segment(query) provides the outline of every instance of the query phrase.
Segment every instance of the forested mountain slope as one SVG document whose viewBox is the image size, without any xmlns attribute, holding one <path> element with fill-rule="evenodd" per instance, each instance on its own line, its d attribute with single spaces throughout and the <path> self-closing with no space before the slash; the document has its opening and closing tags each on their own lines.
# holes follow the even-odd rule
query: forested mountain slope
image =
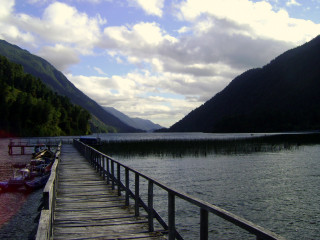
<svg viewBox="0 0 320 240">
<path fill-rule="evenodd" d="M 25 73 L 22 66 L 8 61 L 6 57 L 0 55 L 0 136 L 50 136 L 73 135 L 81 135 L 89 133 L 89 125 L 90 113 L 86 110 L 79 106 L 72 104 L 68 98 L 64 96 L 60 96 L 52 91 L 40 80 L 30 74 Z"/>
<path fill-rule="evenodd" d="M 94 101 L 78 89 L 59 71 L 55 68 L 47 61 L 26 51 L 15 45 L 13 45 L 3 40 L 0 40 L 0 55 L 6 56 L 9 60 L 16 63 L 21 64 L 26 72 L 31 74 L 34 76 L 39 78 L 48 86 L 54 91 L 61 95 L 69 97 L 73 103 L 83 107 L 96 117 L 92 118 L 99 122 L 105 124 L 108 131 L 123 132 L 136 132 L 137 130 L 127 125 L 111 114 L 107 112 L 99 105 Z"/>
<path fill-rule="evenodd" d="M 212 132 L 264 132 L 318 130 L 320 129 L 320 35 L 309 42 L 301 46 L 284 53 L 263 67 L 247 71 L 234 79 L 227 87 L 204 104 L 190 113 L 177 123 L 170 127 L 169 131 L 189 131 Z"/>
</svg>

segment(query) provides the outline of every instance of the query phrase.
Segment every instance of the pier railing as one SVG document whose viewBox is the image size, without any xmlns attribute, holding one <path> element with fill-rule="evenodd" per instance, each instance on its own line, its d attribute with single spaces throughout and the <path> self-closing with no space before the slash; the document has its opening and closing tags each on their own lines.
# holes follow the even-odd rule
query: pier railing
<svg viewBox="0 0 320 240">
<path fill-rule="evenodd" d="M 49 178 L 44 188 L 43 193 L 43 209 L 40 216 L 39 223 L 36 236 L 36 240 L 47 240 L 51 239 L 52 233 L 52 225 L 54 218 L 54 213 L 56 193 L 57 189 L 58 175 L 59 166 L 61 149 L 61 141 L 57 149 L 55 156 L 55 160 L 53 165 L 51 169 L 51 173 Z"/>
<path fill-rule="evenodd" d="M 176 215 L 175 202 L 176 198 L 179 198 L 190 203 L 199 208 L 199 215 L 200 223 L 199 227 L 200 235 L 200 239 L 208 239 L 209 225 L 209 213 L 218 216 L 256 236 L 257 240 L 267 239 L 277 240 L 284 239 L 284 238 L 264 228 L 244 219 L 221 208 L 174 189 L 138 171 L 119 162 L 91 147 L 77 140 L 74 140 L 74 145 L 95 168 L 100 175 L 107 181 L 107 184 L 111 184 L 113 189 L 117 189 L 119 197 L 121 195 L 121 191 L 125 191 L 125 202 L 128 207 L 130 196 L 134 201 L 135 215 L 140 216 L 139 207 L 142 206 L 148 215 L 148 221 L 149 231 L 154 231 L 154 220 L 155 218 L 167 234 L 170 240 L 177 239 L 183 239 L 176 228 L 175 221 L 175 213 Z M 154 208 L 154 195 L 153 193 L 155 184 L 156 185 L 168 193 L 167 197 L 168 205 L 167 209 L 168 213 L 168 220 L 166 223 Z M 147 202 L 143 201 L 140 195 L 140 179 L 143 178 L 148 182 Z M 129 180 L 130 173 L 134 175 L 134 189 L 130 188 Z M 124 183 L 121 179 L 121 173 L 125 172 Z"/>
</svg>

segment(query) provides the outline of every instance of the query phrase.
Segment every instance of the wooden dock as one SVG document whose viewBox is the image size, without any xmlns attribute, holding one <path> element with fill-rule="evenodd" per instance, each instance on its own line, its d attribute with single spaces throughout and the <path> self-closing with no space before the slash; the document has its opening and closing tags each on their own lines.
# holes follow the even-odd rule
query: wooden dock
<svg viewBox="0 0 320 240">
<path fill-rule="evenodd" d="M 143 216 L 135 217 L 135 212 L 134 208 L 125 205 L 125 197 L 119 196 L 117 191 L 111 189 L 111 186 L 106 184 L 105 180 L 99 176 L 89 163 L 72 145 L 64 144 L 61 151 L 61 158 L 58 176 L 58 186 L 56 196 L 56 202 L 54 212 L 54 218 L 52 230 L 53 232 L 53 239 L 166 239 L 160 232 L 148 232 L 148 220 L 147 216 Z"/>
<path fill-rule="evenodd" d="M 184 240 L 176 227 L 176 198 L 191 204 L 199 209 L 198 215 L 199 219 L 198 229 L 201 240 L 207 240 L 212 238 L 209 231 L 209 214 L 213 214 L 256 236 L 256 240 L 284 240 L 284 238 L 260 226 L 216 206 L 174 189 L 144 174 L 117 161 L 93 148 L 75 139 L 73 145 L 65 144 L 61 147 L 61 143 L 58 145 L 50 177 L 43 191 L 43 207 L 35 240 L 68 239 L 157 239 Z M 154 185 L 167 193 L 167 219 L 162 218 L 154 207 Z M 157 226 L 159 230 L 155 231 L 154 221 L 157 221 Z M 140 180 L 147 181 L 147 184 L 140 184 Z M 142 186 L 147 191 L 141 191 Z"/>
</svg>

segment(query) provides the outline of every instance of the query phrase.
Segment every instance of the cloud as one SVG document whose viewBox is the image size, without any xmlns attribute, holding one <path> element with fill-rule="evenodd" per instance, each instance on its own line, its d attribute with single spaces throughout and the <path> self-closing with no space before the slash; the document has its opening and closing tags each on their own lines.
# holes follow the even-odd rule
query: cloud
<svg viewBox="0 0 320 240">
<path fill-rule="evenodd" d="M 0 19 L 4 19 L 8 18 L 13 10 L 14 5 L 14 1 L 10 0 L 3 0 L 1 1 L 0 10 Z"/>
<path fill-rule="evenodd" d="M 160 17 L 162 16 L 163 12 L 162 10 L 164 5 L 164 0 L 133 0 L 129 1 L 129 4 L 132 4 L 132 2 L 136 2 L 134 3 L 141 8 L 149 15 L 154 15 Z"/>
<path fill-rule="evenodd" d="M 0 37 L 1 39 L 5 39 L 13 43 L 27 42 L 29 43 L 34 41 L 34 37 L 30 33 L 25 31 L 21 31 L 15 24 L 15 20 L 12 16 L 14 11 L 14 1 L 10 0 L 1 0 L 0 9 Z"/>
<path fill-rule="evenodd" d="M 65 46 L 61 44 L 57 44 L 54 46 L 46 46 L 40 49 L 40 51 L 36 54 L 47 60 L 57 68 L 58 70 L 63 71 L 67 71 L 69 67 L 70 66 L 76 64 L 80 62 L 79 55 L 75 50 L 69 47 Z"/>
<path fill-rule="evenodd" d="M 290 7 L 291 6 L 300 6 L 302 5 L 295 0 L 289 0 L 291 1 L 287 1 L 286 4 L 286 5 Z"/>
<path fill-rule="evenodd" d="M 76 8 L 60 2 L 55 2 L 46 6 L 41 18 L 28 15 L 23 13 L 17 14 L 12 11 L 13 7 L 12 4 L 9 6 L 4 6 L 9 8 L 8 9 L 0 7 L 0 12 L 8 11 L 8 13 L 1 16 L 11 15 L 5 19 L 1 19 L 0 32 L 1 35 L 9 36 L 14 42 L 22 39 L 26 42 L 39 46 L 44 42 L 56 44 L 68 44 L 83 54 L 89 54 L 99 40 L 101 33 L 100 27 L 104 25 L 107 21 L 99 15 L 90 18 L 87 14 L 79 12 Z M 10 34 L 8 32 L 8 28 L 4 26 L 8 26 L 15 29 L 15 33 L 12 29 Z"/>
<path fill-rule="evenodd" d="M 107 75 L 101 68 L 95 67 L 94 66 L 94 70 L 101 75 Z"/>
<path fill-rule="evenodd" d="M 140 72 L 131 72 L 123 76 L 117 75 L 110 77 L 87 76 L 67 74 L 68 79 L 72 81 L 76 87 L 83 91 L 90 97 L 96 100 L 101 106 L 111 106 L 133 117 L 141 117 L 149 119 L 168 127 L 172 124 L 172 119 L 177 120 L 181 118 L 190 111 L 201 104 L 202 101 L 193 96 L 197 94 L 196 82 L 192 85 L 186 85 L 186 76 L 167 73 L 160 76 L 154 75 L 147 71 Z M 193 94 L 186 100 L 184 96 L 175 91 L 176 88 L 185 93 L 183 87 Z M 197 87 L 201 92 L 201 87 Z M 193 92 L 190 88 L 194 88 Z"/>
<path fill-rule="evenodd" d="M 75 8 L 59 2 L 55 2 L 47 7 L 44 12 L 43 16 L 43 20 L 46 24 L 43 28 L 39 29 L 42 36 L 45 37 L 43 33 L 50 31 L 50 35 L 46 38 L 51 41 L 54 41 L 77 44 L 81 46 L 90 47 L 95 44 L 98 40 L 100 35 L 100 25 L 105 23 L 105 19 L 103 21 L 99 15 L 94 18 L 90 18 L 84 13 L 79 13 Z"/>
<path fill-rule="evenodd" d="M 301 44 L 315 37 L 320 30 L 320 25 L 309 21 L 298 19 L 290 18 L 288 13 L 283 9 L 276 11 L 273 8 L 271 4 L 265 1 L 253 2 L 246 0 L 229 0 L 217 1 L 195 0 L 187 0 L 181 2 L 177 7 L 179 19 L 192 22 L 196 22 L 207 16 L 219 20 L 223 20 L 237 24 L 239 26 L 232 31 L 240 32 L 238 31 L 241 30 L 243 35 L 249 36 L 253 38 L 267 38 L 280 41 L 291 42 L 295 44 Z"/>
<path fill-rule="evenodd" d="M 161 29 L 157 23 L 153 22 L 141 22 L 131 26 L 122 26 L 108 27 L 104 29 L 104 35 L 101 39 L 100 44 L 101 47 L 110 48 L 120 49 L 124 51 L 128 50 L 141 49 L 145 50 L 149 48 L 154 48 L 165 42 L 176 43 L 177 39 L 171 36 Z"/>
</svg>

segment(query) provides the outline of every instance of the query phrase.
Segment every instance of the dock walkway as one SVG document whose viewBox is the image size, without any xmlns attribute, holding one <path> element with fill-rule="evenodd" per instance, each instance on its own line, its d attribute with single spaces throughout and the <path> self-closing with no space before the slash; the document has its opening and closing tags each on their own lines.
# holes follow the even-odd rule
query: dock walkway
<svg viewBox="0 0 320 240">
<path fill-rule="evenodd" d="M 56 204 L 54 212 L 53 233 L 53 239 L 165 239 L 164 236 L 156 232 L 148 232 L 148 218 L 144 216 L 135 217 L 134 208 L 125 206 L 125 198 L 122 196 L 118 196 L 117 191 L 111 189 L 111 186 L 106 183 L 96 172 L 85 158 L 75 149 L 73 145 L 63 144 L 61 152 L 61 159 L 58 177 L 58 188 L 56 198 Z"/>
</svg>

